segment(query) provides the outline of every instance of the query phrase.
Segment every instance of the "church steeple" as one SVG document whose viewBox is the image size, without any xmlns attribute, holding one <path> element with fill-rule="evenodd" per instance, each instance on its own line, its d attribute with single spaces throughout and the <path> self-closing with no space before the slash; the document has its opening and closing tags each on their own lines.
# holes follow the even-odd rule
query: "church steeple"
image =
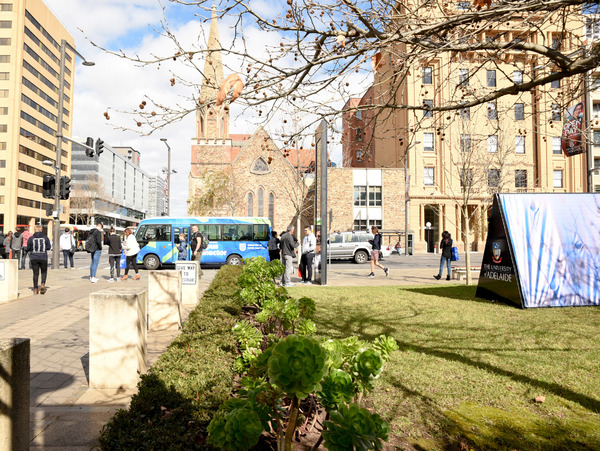
<svg viewBox="0 0 600 451">
<path fill-rule="evenodd" d="M 218 138 L 223 139 L 228 136 L 228 125 L 229 120 L 228 113 L 224 108 L 214 108 L 214 106 L 203 106 L 209 104 L 214 105 L 217 93 L 224 80 L 223 67 L 221 52 L 221 46 L 219 36 L 217 10 L 213 4 L 207 46 L 207 51 L 205 59 L 200 97 L 204 102 L 200 104 L 197 114 L 197 136 L 201 139 L 214 139 Z"/>
</svg>

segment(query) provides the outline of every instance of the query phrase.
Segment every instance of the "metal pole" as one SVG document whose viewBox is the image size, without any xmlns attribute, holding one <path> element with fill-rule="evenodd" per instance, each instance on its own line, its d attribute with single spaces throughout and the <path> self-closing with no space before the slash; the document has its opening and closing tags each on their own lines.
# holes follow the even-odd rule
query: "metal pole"
<svg viewBox="0 0 600 451">
<path fill-rule="evenodd" d="M 404 227 L 405 241 L 405 257 L 408 256 L 408 207 L 409 203 L 408 194 L 408 180 L 407 165 L 408 145 L 405 150 L 404 161 L 404 170 L 405 192 L 405 223 Z"/>
<path fill-rule="evenodd" d="M 66 40 L 61 40 L 60 57 L 59 89 L 57 123 L 57 129 L 56 133 L 57 137 L 55 171 L 56 175 L 54 201 L 54 209 L 56 213 L 53 223 L 52 263 L 52 269 L 58 269 L 59 265 L 59 250 L 60 228 L 60 176 L 61 166 L 62 144 L 62 129 L 63 119 L 64 97 L 64 78 L 66 50 Z"/>
<path fill-rule="evenodd" d="M 585 116 L 584 122 L 586 153 L 586 168 L 587 181 L 586 179 L 587 187 L 587 192 L 593 192 L 593 171 L 589 170 L 593 167 L 593 161 L 592 148 L 593 150 L 592 139 L 591 122 L 590 120 L 591 114 L 589 88 L 589 72 L 585 72 L 584 77 L 584 118 Z M 586 47 L 584 51 L 584 57 L 589 54 Z M 583 142 L 581 144 L 583 147 Z"/>
<path fill-rule="evenodd" d="M 167 188 L 168 194 L 167 198 L 168 204 L 167 213 L 170 218 L 170 204 L 171 206 L 170 198 L 171 193 L 170 189 L 171 179 L 171 149 L 167 144 L 168 150 L 168 161 Z"/>
</svg>

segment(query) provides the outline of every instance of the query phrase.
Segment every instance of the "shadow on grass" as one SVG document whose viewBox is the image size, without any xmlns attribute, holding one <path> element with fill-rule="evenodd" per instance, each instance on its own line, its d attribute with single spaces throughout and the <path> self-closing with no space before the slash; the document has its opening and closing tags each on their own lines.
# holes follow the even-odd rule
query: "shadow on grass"
<svg viewBox="0 0 600 451">
<path fill-rule="evenodd" d="M 448 298 L 473 302 L 488 304 L 494 304 L 504 305 L 508 307 L 516 307 L 516 305 L 500 303 L 496 303 L 488 300 L 476 297 L 475 294 L 477 289 L 477 285 L 463 285 L 461 286 L 453 285 L 447 286 L 435 286 L 425 287 L 407 288 L 401 287 L 403 291 L 418 293 L 431 296 L 436 296 L 444 298 Z"/>
</svg>

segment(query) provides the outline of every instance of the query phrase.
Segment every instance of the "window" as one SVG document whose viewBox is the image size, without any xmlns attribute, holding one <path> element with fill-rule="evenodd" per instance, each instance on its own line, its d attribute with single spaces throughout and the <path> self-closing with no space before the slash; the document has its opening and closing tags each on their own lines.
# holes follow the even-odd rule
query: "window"
<svg viewBox="0 0 600 451">
<path fill-rule="evenodd" d="M 363 151 L 359 149 L 360 150 L 356 150 L 356 161 L 360 162 L 362 159 Z"/>
<path fill-rule="evenodd" d="M 0 124 L 0 133 L 6 133 L 7 131 L 7 124 Z"/>
<path fill-rule="evenodd" d="M 426 109 L 429 108 L 433 108 L 433 100 L 423 100 L 423 105 L 425 109 L 423 111 L 423 117 L 425 118 L 429 118 L 433 117 L 433 111 Z"/>
<path fill-rule="evenodd" d="M 513 80 L 514 84 L 522 84 L 523 82 L 523 72 L 521 71 L 513 71 Z"/>
<path fill-rule="evenodd" d="M 367 221 L 365 220 L 355 219 L 353 222 L 353 230 L 367 230 Z M 341 243 L 343 238 L 341 235 L 334 235 L 332 243 Z"/>
<path fill-rule="evenodd" d="M 7 98 L 9 93 L 9 90 L 5 89 L 1 89 L 0 92 L 0 98 Z"/>
<path fill-rule="evenodd" d="M 3 20 L 5 21 L 0 21 L 0 28 L 4 29 L 8 29 L 12 28 L 12 21 L 8 20 Z"/>
<path fill-rule="evenodd" d="M 460 116 L 462 119 L 469 120 L 470 118 L 470 107 L 466 107 L 459 110 Z"/>
<path fill-rule="evenodd" d="M 358 141 L 362 141 L 362 130 L 361 128 L 357 128 L 356 131 L 356 140 Z"/>
<path fill-rule="evenodd" d="M 432 68 L 430 67 L 423 67 L 422 70 L 422 84 L 427 85 L 431 85 L 432 83 Z"/>
<path fill-rule="evenodd" d="M 459 69 L 459 85 L 462 86 L 469 86 L 469 70 L 467 69 Z"/>
<path fill-rule="evenodd" d="M 493 188 L 499 187 L 500 171 L 497 169 L 491 169 L 489 170 L 488 171 L 488 187 Z"/>
<path fill-rule="evenodd" d="M 552 137 L 552 152 L 554 155 L 558 155 L 562 154 L 562 144 L 561 137 Z"/>
<path fill-rule="evenodd" d="M 592 77 L 592 81 L 590 89 L 594 91 L 596 91 L 600 90 L 600 77 Z"/>
<path fill-rule="evenodd" d="M 0 38 L 0 46 L 10 46 L 11 44 L 11 38 Z"/>
<path fill-rule="evenodd" d="M 209 241 L 220 241 L 222 238 L 221 229 L 221 225 L 215 224 L 198 224 L 199 231 L 204 233 L 207 237 Z"/>
<path fill-rule="evenodd" d="M 380 186 L 370 186 L 369 189 L 369 206 L 381 206 L 382 204 L 382 187 Z"/>
<path fill-rule="evenodd" d="M 551 117 L 553 121 L 561 121 L 561 116 L 562 118 L 561 112 L 561 108 L 559 104 L 552 104 L 551 109 Z"/>
<path fill-rule="evenodd" d="M 264 192 L 262 188 L 259 188 L 258 193 L 258 215 L 259 217 L 263 217 L 264 215 L 263 200 Z"/>
<path fill-rule="evenodd" d="M 273 226 L 274 222 L 274 194 L 272 193 L 269 194 L 268 207 L 268 216 L 270 221 Z"/>
<path fill-rule="evenodd" d="M 253 195 L 252 193 L 248 193 L 247 202 L 247 215 L 251 217 L 253 216 Z"/>
<path fill-rule="evenodd" d="M 356 119 L 362 119 L 362 112 L 361 110 L 357 110 L 355 114 Z"/>
<path fill-rule="evenodd" d="M 138 241 L 143 241 L 147 242 L 152 241 L 171 241 L 171 225 L 161 224 L 157 224 L 153 225 L 147 225 L 135 235 Z"/>
<path fill-rule="evenodd" d="M 487 77 L 486 75 L 487 81 L 487 87 L 496 87 L 496 71 L 494 70 L 487 70 Z"/>
<path fill-rule="evenodd" d="M 553 37 L 551 46 L 553 50 L 560 50 L 562 42 L 562 38 L 560 37 Z"/>
<path fill-rule="evenodd" d="M 527 171 L 525 170 L 515 170 L 515 187 L 518 188 L 526 188 L 527 186 Z"/>
<path fill-rule="evenodd" d="M 471 138 L 469 134 L 462 134 L 460 137 L 460 141 L 461 151 L 464 152 L 469 152 L 471 149 Z"/>
<path fill-rule="evenodd" d="M 524 104 L 522 103 L 515 103 L 514 108 L 515 116 L 515 120 L 524 120 Z"/>
<path fill-rule="evenodd" d="M 488 136 L 488 152 L 492 153 L 496 153 L 498 150 L 498 136 L 496 135 L 492 135 Z"/>
<path fill-rule="evenodd" d="M 473 173 L 472 169 L 461 169 L 460 180 L 460 184 L 463 189 L 468 189 L 472 186 L 473 182 Z"/>
<path fill-rule="evenodd" d="M 256 160 L 256 161 L 253 167 L 252 172 L 259 173 L 265 173 L 269 172 L 269 168 L 268 165 L 265 160 L 261 157 Z"/>
<path fill-rule="evenodd" d="M 265 224 L 255 224 L 253 228 L 253 238 L 251 238 L 255 241 L 267 241 L 270 239 L 269 230 L 269 226 Z"/>
<path fill-rule="evenodd" d="M 600 103 L 594 102 L 592 106 L 592 113 L 595 118 L 596 118 L 600 117 Z"/>
<path fill-rule="evenodd" d="M 10 63 L 10 55 L 0 55 L 0 63 Z"/>
<path fill-rule="evenodd" d="M 223 226 L 222 239 L 225 241 L 244 241 L 251 240 L 253 235 L 253 228 L 251 224 L 224 224 Z"/>
<path fill-rule="evenodd" d="M 424 170 L 424 185 L 429 186 L 433 186 L 435 181 L 434 176 L 434 167 L 425 167 Z"/>
<path fill-rule="evenodd" d="M 5 180 L 7 180 L 3 177 L 0 177 L 0 186 L 5 186 Z"/>
<path fill-rule="evenodd" d="M 0 150 L 6 150 L 7 146 L 7 143 L 5 142 L 0 142 Z"/>
<path fill-rule="evenodd" d="M 354 186 L 354 206 L 366 206 L 367 204 L 367 193 L 366 186 Z"/>
<path fill-rule="evenodd" d="M 551 83 L 551 88 L 554 89 L 559 89 L 561 85 L 561 80 L 559 79 L 555 80 L 554 79 Z M 553 71 L 552 75 L 556 74 Z"/>
<path fill-rule="evenodd" d="M 600 169 L 600 158 L 596 157 L 594 159 L 594 169 Z"/>
<path fill-rule="evenodd" d="M 600 131 L 596 130 L 594 130 L 593 133 L 593 145 L 596 146 L 600 146 Z"/>
<path fill-rule="evenodd" d="M 553 170 L 553 187 L 556 188 L 562 188 L 563 186 L 563 170 Z"/>
<path fill-rule="evenodd" d="M 0 3 L 0 11 L 13 11 L 13 5 L 10 3 Z"/>
<path fill-rule="evenodd" d="M 434 149 L 434 145 L 433 140 L 434 134 L 432 133 L 424 133 L 423 136 L 424 147 L 424 151 L 433 151 Z"/>
<path fill-rule="evenodd" d="M 491 120 L 497 120 L 498 116 L 496 102 L 489 102 L 487 107 L 488 113 L 488 119 Z"/>
<path fill-rule="evenodd" d="M 0 115 L 7 115 L 8 113 L 8 107 L 0 107 Z"/>
<path fill-rule="evenodd" d="M 517 135 L 516 137 L 515 135 L 515 153 L 518 154 L 525 154 L 525 136 L 521 136 Z"/>
<path fill-rule="evenodd" d="M 0 168 L 6 168 L 6 160 L 0 160 Z"/>
</svg>

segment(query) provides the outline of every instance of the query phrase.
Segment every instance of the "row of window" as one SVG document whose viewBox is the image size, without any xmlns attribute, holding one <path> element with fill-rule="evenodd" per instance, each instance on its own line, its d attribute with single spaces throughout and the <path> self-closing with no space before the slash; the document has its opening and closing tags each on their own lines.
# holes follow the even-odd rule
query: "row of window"
<svg viewBox="0 0 600 451">
<path fill-rule="evenodd" d="M 525 107 L 524 103 L 515 103 L 513 108 L 514 110 L 514 119 L 517 121 L 523 121 L 525 118 Z M 433 118 L 433 110 L 434 105 L 433 100 L 429 99 L 425 99 L 423 102 L 423 118 Z M 498 115 L 496 102 L 489 102 L 487 106 L 488 118 L 490 120 L 498 120 Z M 561 112 L 560 105 L 556 104 L 552 104 L 552 120 L 557 121 L 561 121 Z M 470 108 L 467 107 L 459 110 L 460 116 L 463 119 L 470 119 Z M 358 140 L 358 133 L 357 138 Z"/>
<path fill-rule="evenodd" d="M 433 68 L 429 66 L 422 67 L 422 85 L 433 85 Z M 470 82 L 470 76 L 469 69 L 461 68 L 463 69 L 459 69 L 458 82 L 459 86 L 469 86 Z M 497 81 L 496 70 L 486 70 L 486 86 L 492 88 L 497 88 Z M 512 74 L 512 80 L 514 84 L 523 84 L 523 71 L 515 70 Z M 560 88 L 560 80 L 551 81 L 551 88 L 556 89 Z"/>
<path fill-rule="evenodd" d="M 45 29 L 31 14 L 27 9 L 25 12 L 26 17 L 31 23 L 34 27 L 38 29 L 47 40 L 58 50 L 60 50 L 60 46 L 58 43 Z M 72 59 L 71 56 L 66 52 L 66 60 L 70 63 Z"/>
<path fill-rule="evenodd" d="M 257 217 L 264 217 L 264 190 L 261 188 L 259 188 L 257 196 Z M 269 193 L 268 200 L 268 217 L 272 225 L 274 222 L 274 203 L 275 197 L 273 193 Z M 247 210 L 250 217 L 254 216 L 254 195 L 251 191 L 247 196 Z"/>
<path fill-rule="evenodd" d="M 58 57 L 39 39 L 37 37 L 32 31 L 25 27 L 25 34 L 45 53 L 55 64 L 60 65 L 60 61 Z M 71 75 L 71 71 L 65 66 L 65 72 L 67 75 Z"/>
<path fill-rule="evenodd" d="M 362 207 L 367 206 L 368 201 L 368 206 L 373 207 L 382 206 L 382 186 L 354 186 L 354 192 L 353 196 L 354 202 L 354 206 Z"/>
<path fill-rule="evenodd" d="M 429 152 L 434 150 L 434 133 L 423 133 L 423 140 L 424 150 Z M 515 138 L 515 143 L 514 148 L 516 154 L 525 154 L 525 136 L 521 135 L 517 135 Z M 462 134 L 460 137 L 461 150 L 468 153 L 471 149 L 471 135 L 467 134 Z M 488 135 L 488 153 L 496 153 L 498 150 L 498 135 Z M 552 154 L 562 154 L 561 141 L 561 137 L 552 137 Z M 600 145 L 600 131 L 594 132 L 594 145 Z"/>
<path fill-rule="evenodd" d="M 527 170 L 524 170 L 515 170 L 515 188 L 527 188 Z M 424 167 L 424 186 L 435 186 L 435 167 Z M 500 178 L 500 171 L 497 169 L 490 169 L 488 172 L 488 187 L 494 188 L 499 186 Z M 460 178 L 461 187 L 470 187 L 473 182 L 473 174 L 471 169 L 465 171 L 461 171 Z M 563 174 L 564 170 L 553 170 L 553 188 L 563 188 Z"/>
<path fill-rule="evenodd" d="M 29 156 L 39 161 L 43 161 L 48 160 L 52 161 L 55 165 L 55 160 L 40 153 L 26 147 L 22 145 L 19 146 L 19 151 L 21 154 Z M 66 172 L 68 167 L 64 164 L 61 164 L 61 169 Z M 40 175 L 36 173 L 29 172 L 35 175 Z M 28 172 L 30 171 L 25 171 Z M 43 175 L 46 173 L 42 174 Z"/>
</svg>

